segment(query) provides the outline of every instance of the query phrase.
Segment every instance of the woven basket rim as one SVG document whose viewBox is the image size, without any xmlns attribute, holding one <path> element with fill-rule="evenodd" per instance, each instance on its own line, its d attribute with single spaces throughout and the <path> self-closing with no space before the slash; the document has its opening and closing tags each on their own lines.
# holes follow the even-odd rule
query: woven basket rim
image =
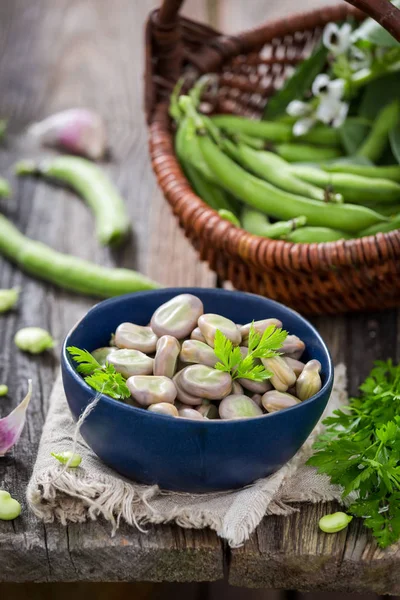
<svg viewBox="0 0 400 600">
<path fill-rule="evenodd" d="M 173 142 L 174 136 L 171 126 L 172 121 L 168 113 L 168 103 L 164 100 L 156 103 L 150 122 L 150 151 L 154 170 L 158 176 L 159 184 L 180 220 L 186 224 L 190 222 L 191 230 L 202 222 L 209 232 L 209 243 L 222 249 L 231 256 L 237 256 L 260 267 L 267 264 L 282 272 L 282 257 L 287 257 L 285 272 L 304 270 L 310 272 L 316 269 L 320 271 L 342 266 L 370 266 L 383 263 L 388 259 L 400 259 L 400 230 L 363 237 L 331 242 L 298 243 L 281 240 L 275 240 L 251 234 L 223 219 L 195 193 L 185 175 L 176 156 Z M 344 3 L 281 18 L 274 21 L 275 27 L 280 30 L 287 29 L 288 34 L 294 32 L 293 24 L 297 23 L 300 17 L 306 19 L 319 12 L 322 22 L 329 22 L 334 11 L 339 9 L 347 14 L 354 14 L 354 8 Z M 168 149 L 164 148 L 161 153 L 158 147 L 154 153 L 153 137 L 157 138 L 163 133 L 168 136 L 170 144 Z M 158 169 L 157 159 L 168 154 L 168 167 L 164 164 Z M 176 175 L 171 183 L 167 180 L 172 166 L 179 176 L 181 183 Z M 256 50 L 247 47 L 240 55 L 248 55 Z M 264 43 L 268 43 L 278 36 L 270 35 L 265 38 Z M 179 185 L 179 201 L 172 197 L 177 191 Z M 185 211 L 180 209 L 181 199 L 185 201 Z M 254 252 L 247 252 L 250 246 L 254 246 Z"/>
</svg>

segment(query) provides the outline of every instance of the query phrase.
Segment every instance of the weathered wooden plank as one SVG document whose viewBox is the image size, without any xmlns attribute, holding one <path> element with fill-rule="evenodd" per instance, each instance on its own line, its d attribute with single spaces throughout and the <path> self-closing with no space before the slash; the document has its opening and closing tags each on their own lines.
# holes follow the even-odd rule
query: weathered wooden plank
<svg viewBox="0 0 400 600">
<path fill-rule="evenodd" d="M 2 174 L 19 157 L 30 154 L 20 133 L 26 123 L 68 106 L 85 105 L 98 109 L 108 121 L 113 162 L 105 167 L 126 198 L 134 232 L 129 243 L 118 253 L 100 249 L 94 237 L 93 220 L 86 207 L 72 193 L 39 181 L 21 180 L 15 184 L 15 203 L 3 203 L 4 211 L 30 236 L 61 250 L 108 265 L 118 264 L 146 271 L 149 256 L 150 218 L 160 207 L 147 153 L 147 136 L 142 111 L 141 76 L 143 65 L 142 27 L 148 12 L 157 4 L 156 0 L 117 0 L 112 6 L 104 0 L 61 0 L 56 5 L 50 0 L 39 0 L 34 7 L 22 1 L 9 1 L 1 4 L 0 71 L 1 87 L 8 90 L 0 99 L 0 114 L 11 117 L 10 130 L 16 134 L 0 154 Z M 24 507 L 22 517 L 13 523 L 0 523 L 0 581 L 88 581 L 153 579 L 212 580 L 222 576 L 222 548 L 214 533 L 206 532 L 188 532 L 172 527 L 153 528 L 145 535 L 124 527 L 112 540 L 108 526 L 101 523 L 64 527 L 55 524 L 44 527 Z M 27 376 L 33 378 L 34 392 L 28 422 L 20 443 L 0 464 L 0 486 L 10 490 L 22 501 L 31 471 L 58 362 L 58 349 L 46 356 L 31 358 L 16 351 L 12 339 L 16 330 L 26 324 L 47 327 L 60 343 L 68 330 L 94 302 L 53 288 L 24 276 L 4 261 L 0 261 L 0 287 L 22 286 L 23 294 L 18 310 L 0 319 L 0 379 L 10 385 L 10 398 L 1 402 L 5 413 L 25 391 Z M 174 273 L 163 248 L 164 269 Z M 202 2 L 191 5 L 201 19 Z M 185 278 L 176 281 L 184 285 Z"/>
</svg>

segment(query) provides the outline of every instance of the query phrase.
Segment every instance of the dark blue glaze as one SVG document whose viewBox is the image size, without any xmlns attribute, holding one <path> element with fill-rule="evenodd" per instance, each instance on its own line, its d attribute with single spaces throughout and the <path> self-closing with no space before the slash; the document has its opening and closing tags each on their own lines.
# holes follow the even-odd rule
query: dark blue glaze
<svg viewBox="0 0 400 600">
<path fill-rule="evenodd" d="M 323 386 L 320 392 L 312 398 L 289 409 L 256 418 L 231 421 L 193 421 L 156 414 L 132 407 L 104 396 L 84 423 L 81 432 L 87 443 L 104 462 L 126 477 L 149 484 L 158 484 L 161 488 L 193 492 L 204 492 L 242 487 L 277 470 L 294 455 L 304 442 L 322 414 L 330 395 L 333 381 L 333 370 L 330 355 L 322 339 L 312 325 L 297 313 L 283 305 L 257 295 L 216 289 L 188 288 L 171 288 L 126 295 L 104 301 L 92 308 L 66 337 L 61 358 L 64 387 L 71 411 L 76 420 L 93 397 L 93 391 L 75 370 L 74 364 L 65 348 L 71 345 L 90 350 L 109 344 L 110 335 L 122 321 L 130 321 L 139 324 L 147 324 L 156 308 L 177 294 L 193 293 L 202 299 L 206 312 L 220 313 L 238 323 L 273 317 L 280 319 L 288 331 L 299 336 L 306 344 L 305 361 L 315 357 L 321 362 Z"/>
</svg>

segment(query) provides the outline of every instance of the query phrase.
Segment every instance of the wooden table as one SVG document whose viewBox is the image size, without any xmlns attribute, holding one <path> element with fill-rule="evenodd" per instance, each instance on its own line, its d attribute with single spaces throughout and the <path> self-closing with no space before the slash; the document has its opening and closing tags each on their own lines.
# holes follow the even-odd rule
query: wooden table
<svg viewBox="0 0 400 600">
<path fill-rule="evenodd" d="M 201 263 L 185 239 L 156 186 L 147 156 L 147 137 L 142 110 L 143 24 L 148 12 L 157 4 L 157 0 L 3 0 L 0 5 L 0 115 L 10 119 L 8 140 L 0 152 L 1 173 L 10 177 L 15 191 L 12 200 L 1 202 L 1 208 L 24 233 L 57 249 L 105 264 L 136 268 L 167 285 L 216 286 L 215 276 Z M 226 575 L 232 584 L 251 587 L 400 593 L 400 550 L 396 546 L 380 551 L 360 523 L 354 520 L 348 529 L 331 537 L 318 532 L 316 524 L 320 514 L 336 507 L 303 506 L 301 512 L 288 518 L 267 517 L 243 548 L 229 550 L 212 531 L 184 530 L 174 526 L 151 527 L 145 535 L 123 525 L 115 538 L 110 538 L 110 528 L 102 522 L 79 525 L 42 525 L 25 507 L 21 517 L 12 523 L 0 522 L 0 582 L 38 581 L 215 581 Z M 131 242 L 119 252 L 99 249 L 93 233 L 93 219 L 84 205 L 74 194 L 41 181 L 13 179 L 12 166 L 16 159 L 32 155 L 22 135 L 25 125 L 57 110 L 76 105 L 86 105 L 99 110 L 107 118 L 114 161 L 105 167 L 126 197 L 134 232 Z M 0 289 L 20 285 L 23 297 L 16 311 L 0 318 L 0 380 L 10 386 L 10 396 L 1 400 L 1 414 L 5 414 L 25 392 L 27 377 L 33 378 L 34 394 L 22 439 L 12 452 L 0 461 L 0 488 L 8 489 L 24 503 L 25 489 L 31 473 L 52 386 L 58 366 L 58 352 L 33 358 L 15 350 L 13 336 L 21 326 L 34 325 L 48 328 L 59 341 L 94 301 L 64 292 L 26 277 L 0 258 Z M 392 312 L 312 319 L 330 346 L 334 360 L 347 363 L 350 389 L 354 393 L 376 359 L 399 358 L 398 313 Z M 207 20 L 227 31 L 239 30 L 297 7 L 291 0 L 228 0 L 189 0 L 185 10 L 191 17 Z"/>
</svg>

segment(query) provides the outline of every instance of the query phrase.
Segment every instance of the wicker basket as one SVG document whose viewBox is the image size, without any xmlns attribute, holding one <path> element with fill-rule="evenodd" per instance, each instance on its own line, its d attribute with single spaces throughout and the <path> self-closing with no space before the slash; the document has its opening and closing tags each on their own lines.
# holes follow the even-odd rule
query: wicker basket
<svg viewBox="0 0 400 600">
<path fill-rule="evenodd" d="M 150 150 L 152 163 L 158 182 L 187 236 L 199 253 L 222 280 L 230 280 L 235 288 L 260 294 L 280 301 L 304 313 L 318 314 L 365 310 L 377 310 L 400 305 L 400 230 L 356 240 L 316 244 L 298 244 L 270 240 L 252 235 L 223 220 L 193 192 L 174 154 L 173 129 L 168 113 L 169 96 L 175 82 L 184 70 L 195 78 L 206 72 L 220 72 L 221 85 L 215 108 L 216 112 L 225 112 L 260 117 L 268 96 L 274 92 L 276 85 L 287 73 L 288 67 L 300 61 L 318 39 L 325 24 L 331 21 L 340 21 L 351 13 L 361 18 L 367 13 L 389 30 L 396 38 L 400 40 L 400 12 L 386 0 L 352 0 L 353 7 L 345 3 L 268 23 L 262 27 L 234 36 L 225 36 L 209 27 L 178 16 L 183 0 L 164 0 L 161 8 L 150 15 L 146 30 L 146 58 L 145 103 L 150 133 Z"/>
</svg>

